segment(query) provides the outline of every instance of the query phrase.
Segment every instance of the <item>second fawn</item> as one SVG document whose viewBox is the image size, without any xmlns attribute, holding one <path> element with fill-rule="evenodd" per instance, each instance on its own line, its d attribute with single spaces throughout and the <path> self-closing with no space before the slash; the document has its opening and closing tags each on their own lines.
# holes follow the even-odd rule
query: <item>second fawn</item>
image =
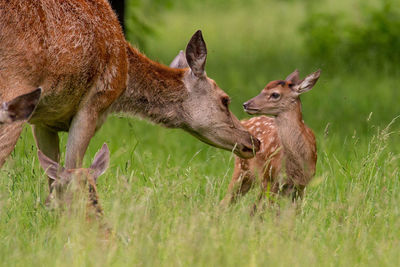
<svg viewBox="0 0 400 267">
<path fill-rule="evenodd" d="M 259 114 L 270 115 L 274 117 L 259 116 L 241 122 L 261 143 L 260 150 L 253 159 L 244 159 L 236 157 L 233 176 L 228 188 L 228 192 L 221 204 L 228 205 L 240 196 L 246 194 L 258 177 L 261 183 L 261 192 L 259 202 L 267 192 L 289 196 L 294 200 L 298 197 L 302 198 L 304 189 L 315 174 L 317 157 L 317 151 L 315 137 L 311 129 L 306 126 L 302 118 L 300 95 L 312 89 L 320 75 L 320 70 L 309 75 L 303 80 L 299 80 L 299 73 L 297 69 L 284 80 L 278 80 L 268 83 L 259 95 L 248 101 L 243 105 L 246 112 L 250 114 Z M 257 210 L 257 203 L 253 208 Z"/>
<path fill-rule="evenodd" d="M 52 190 L 46 201 L 51 207 L 70 206 L 74 204 L 73 201 L 79 201 L 82 197 L 87 199 L 87 218 L 100 217 L 103 215 L 103 211 L 99 201 L 96 184 L 97 178 L 105 172 L 108 167 L 110 154 L 108 147 L 105 143 L 97 153 L 90 167 L 88 168 L 67 169 L 63 167 L 43 154 L 39 149 L 38 153 L 38 157 L 41 165 L 50 179 L 55 181 L 51 184 Z"/>
</svg>

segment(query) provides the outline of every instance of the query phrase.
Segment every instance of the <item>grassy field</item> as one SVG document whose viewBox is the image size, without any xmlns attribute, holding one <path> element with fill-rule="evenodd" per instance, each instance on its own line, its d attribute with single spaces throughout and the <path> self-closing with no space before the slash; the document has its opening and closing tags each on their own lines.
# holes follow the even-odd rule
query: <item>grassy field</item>
<svg viewBox="0 0 400 267">
<path fill-rule="evenodd" d="M 250 207 L 259 192 L 255 189 L 239 202 L 226 211 L 221 211 L 217 205 L 225 193 L 232 174 L 234 158 L 231 153 L 207 146 L 180 130 L 168 130 L 137 119 L 110 117 L 92 141 L 85 159 L 85 166 L 89 165 L 96 151 L 107 141 L 111 151 L 111 164 L 109 170 L 99 178 L 98 190 L 108 223 L 115 231 L 107 241 L 97 226 L 87 224 L 81 213 L 75 216 L 47 210 L 43 204 L 48 192 L 46 177 L 39 165 L 31 131 L 27 126 L 10 159 L 0 172 L 0 266 L 290 266 L 398 266 L 400 262 L 400 129 L 398 101 L 400 97 L 398 86 L 400 70 L 391 68 L 378 69 L 368 64 L 353 64 L 344 58 L 341 66 L 334 67 L 318 58 L 310 58 L 305 45 L 301 26 L 308 13 L 311 1 L 272 1 L 250 0 L 245 6 L 241 1 L 235 0 L 230 5 L 221 0 L 190 4 L 178 2 L 159 17 L 155 35 L 147 38 L 143 50 L 149 57 L 168 64 L 185 45 L 195 30 L 202 29 L 208 48 L 207 72 L 232 98 L 232 109 L 239 118 L 246 117 L 241 107 L 242 103 L 259 92 L 269 80 L 284 78 L 297 67 L 303 76 L 321 67 L 322 75 L 314 89 L 302 97 L 304 118 L 317 136 L 319 154 L 316 177 L 307 189 L 306 197 L 297 211 L 283 199 L 278 217 L 276 207 L 270 207 L 261 216 L 249 217 Z M 360 1 L 340 1 L 326 0 L 314 8 L 339 9 L 352 15 Z M 62 133 L 61 138 L 64 148 L 67 135 Z"/>
</svg>

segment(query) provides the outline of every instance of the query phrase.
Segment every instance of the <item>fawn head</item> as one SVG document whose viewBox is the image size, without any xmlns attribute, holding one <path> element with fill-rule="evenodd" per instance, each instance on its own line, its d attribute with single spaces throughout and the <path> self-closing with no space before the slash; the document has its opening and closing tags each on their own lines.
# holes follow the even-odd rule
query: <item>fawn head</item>
<svg viewBox="0 0 400 267">
<path fill-rule="evenodd" d="M 0 125 L 5 123 L 9 123 L 20 120 L 24 120 L 28 119 L 35 109 L 41 95 L 41 89 L 39 88 L 29 93 L 19 96 L 7 102 L 3 102 L 0 107 Z"/>
<path fill-rule="evenodd" d="M 83 195 L 86 195 L 90 201 L 95 202 L 90 204 L 97 204 L 97 188 L 96 186 L 97 178 L 105 172 L 108 167 L 110 154 L 108 147 L 105 143 L 97 153 L 90 167 L 89 168 L 67 169 L 61 166 L 56 162 L 46 156 L 39 150 L 38 153 L 40 164 L 45 171 L 49 178 L 54 180 L 51 186 L 50 194 L 48 197 L 49 204 L 56 207 L 62 205 L 70 205 L 73 200 L 78 198 Z"/>
<path fill-rule="evenodd" d="M 182 50 L 171 63 L 169 67 L 186 69 L 184 77 L 184 83 L 189 94 L 182 104 L 186 119 L 182 128 L 197 138 L 204 142 L 213 146 L 232 151 L 239 156 L 245 158 L 253 157 L 255 152 L 259 150 L 260 145 L 259 141 L 246 130 L 235 116 L 229 109 L 230 99 L 228 95 L 217 85 L 215 81 L 207 77 L 205 69 L 207 50 L 201 31 L 199 29 L 192 37 L 187 46 L 185 54 Z"/>
<path fill-rule="evenodd" d="M 302 80 L 299 79 L 299 74 L 298 70 L 296 70 L 288 76 L 285 80 L 278 80 L 268 83 L 261 93 L 243 104 L 245 111 L 250 114 L 262 114 L 276 116 L 281 113 L 294 109 L 298 105 L 299 97 L 301 94 L 311 90 L 316 83 L 320 75 L 320 70 L 317 71 L 307 76 Z"/>
</svg>

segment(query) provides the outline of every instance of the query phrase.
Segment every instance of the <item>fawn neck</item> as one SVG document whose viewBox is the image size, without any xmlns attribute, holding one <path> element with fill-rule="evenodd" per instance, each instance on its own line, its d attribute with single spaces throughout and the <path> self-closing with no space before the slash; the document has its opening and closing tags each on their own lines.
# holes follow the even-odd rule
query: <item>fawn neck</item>
<svg viewBox="0 0 400 267">
<path fill-rule="evenodd" d="M 89 207 L 92 208 L 95 213 L 96 216 L 101 216 L 103 215 L 103 211 L 101 205 L 100 205 L 98 200 L 99 198 L 98 196 L 96 187 L 95 182 L 89 182 Z"/>
<path fill-rule="evenodd" d="M 168 127 L 179 127 L 183 120 L 181 112 L 181 107 L 182 101 L 187 97 L 187 91 L 183 82 L 185 70 L 169 68 L 151 60 L 140 53 L 129 44 L 127 44 L 127 51 L 129 63 L 129 75 L 127 83 L 127 87 L 125 91 L 112 107 L 112 111 L 127 113 L 131 115 L 137 114 L 147 118 L 156 123 L 161 123 Z"/>
<path fill-rule="evenodd" d="M 283 152 L 285 156 L 285 162 L 286 172 L 288 176 L 301 185 L 303 180 L 305 182 L 308 171 L 308 167 L 310 155 L 308 147 L 309 145 L 306 136 L 306 127 L 302 119 L 301 104 L 300 99 L 298 99 L 293 109 L 280 113 L 276 118 L 276 123 L 279 137 L 283 147 Z"/>
</svg>

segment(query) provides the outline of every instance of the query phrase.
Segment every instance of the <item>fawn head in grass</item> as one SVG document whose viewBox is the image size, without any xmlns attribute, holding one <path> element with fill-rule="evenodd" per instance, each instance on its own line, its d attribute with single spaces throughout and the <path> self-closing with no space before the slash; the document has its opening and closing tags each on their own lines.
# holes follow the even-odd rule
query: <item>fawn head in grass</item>
<svg viewBox="0 0 400 267">
<path fill-rule="evenodd" d="M 78 201 L 81 199 L 87 199 L 88 217 L 95 215 L 100 217 L 103 213 L 102 208 L 99 202 L 96 185 L 98 177 L 104 173 L 108 167 L 110 154 L 108 147 L 105 143 L 97 153 L 90 167 L 88 168 L 67 169 L 61 166 L 56 162 L 47 157 L 39 149 L 38 154 L 39 160 L 42 167 L 50 178 L 55 181 L 51 184 L 52 189 L 50 194 L 47 199 L 47 203 L 52 207 L 62 207 L 74 205 L 73 201 Z"/>
</svg>

